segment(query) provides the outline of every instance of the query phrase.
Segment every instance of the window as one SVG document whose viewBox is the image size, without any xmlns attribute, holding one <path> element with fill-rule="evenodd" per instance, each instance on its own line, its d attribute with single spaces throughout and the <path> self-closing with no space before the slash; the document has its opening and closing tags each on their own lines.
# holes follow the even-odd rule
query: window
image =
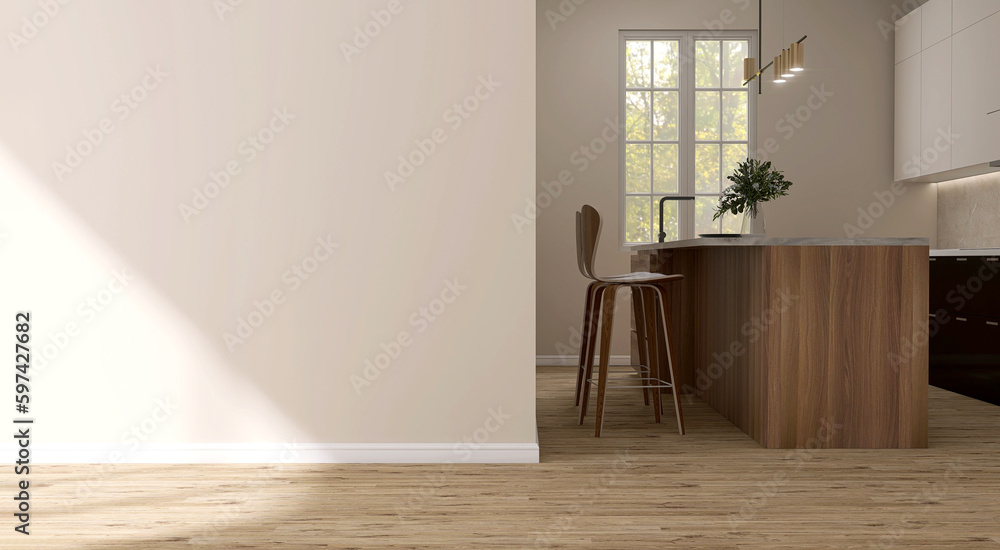
<svg viewBox="0 0 1000 550">
<path fill-rule="evenodd" d="M 624 140 L 620 140 L 621 236 L 625 245 L 655 242 L 659 231 L 659 200 L 666 195 L 696 196 L 696 201 L 667 201 L 664 208 L 666 240 L 688 239 L 704 233 L 739 233 L 742 220 L 728 215 L 719 220 L 712 220 L 722 191 L 731 183 L 725 178 L 754 150 L 756 94 L 742 84 L 743 59 L 755 54 L 755 36 L 747 31 L 712 32 L 621 31 L 620 120 L 624 121 Z"/>
</svg>

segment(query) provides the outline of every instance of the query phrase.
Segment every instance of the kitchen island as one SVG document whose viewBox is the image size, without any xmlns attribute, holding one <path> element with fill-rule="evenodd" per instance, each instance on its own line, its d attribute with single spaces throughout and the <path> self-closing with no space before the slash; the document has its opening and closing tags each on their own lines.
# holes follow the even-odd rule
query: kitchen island
<svg viewBox="0 0 1000 550">
<path fill-rule="evenodd" d="M 632 272 L 683 273 L 685 280 L 668 288 L 672 344 L 680 391 L 696 395 L 766 448 L 925 448 L 928 443 L 928 301 L 929 243 L 927 239 L 847 239 L 746 237 L 726 239 L 696 239 L 633 247 Z"/>
</svg>

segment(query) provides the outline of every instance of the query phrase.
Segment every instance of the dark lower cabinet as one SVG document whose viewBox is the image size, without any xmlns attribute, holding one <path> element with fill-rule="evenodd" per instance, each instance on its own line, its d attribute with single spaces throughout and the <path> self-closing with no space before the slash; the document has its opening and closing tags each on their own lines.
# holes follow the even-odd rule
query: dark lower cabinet
<svg viewBox="0 0 1000 550">
<path fill-rule="evenodd" d="M 990 263 L 983 257 L 937 258 L 931 264 L 931 311 L 937 315 L 930 319 L 930 384 L 945 389 L 1000 406 L 1000 268 L 1000 263 Z"/>
<path fill-rule="evenodd" d="M 943 267 L 947 278 L 945 300 L 945 309 L 968 315 L 991 316 L 1000 316 L 1000 259 L 993 257 L 972 257 L 968 258 L 947 258 L 948 261 L 939 264 L 938 271 Z"/>
<path fill-rule="evenodd" d="M 948 258 L 932 258 L 930 262 L 930 312 L 933 314 L 940 310 L 948 310 L 947 296 L 950 290 L 950 278 L 949 267 L 952 265 Z"/>
</svg>

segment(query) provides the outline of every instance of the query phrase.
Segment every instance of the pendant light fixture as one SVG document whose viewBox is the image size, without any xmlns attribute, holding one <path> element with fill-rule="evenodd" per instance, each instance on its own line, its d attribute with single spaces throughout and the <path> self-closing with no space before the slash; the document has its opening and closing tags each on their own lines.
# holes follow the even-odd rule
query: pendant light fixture
<svg viewBox="0 0 1000 550">
<path fill-rule="evenodd" d="M 744 66 L 743 79 L 746 83 L 753 78 L 756 73 L 756 59 L 752 57 L 748 57 L 744 59 Z"/>
<path fill-rule="evenodd" d="M 754 80 L 760 78 L 769 67 L 773 67 L 773 82 L 778 84 L 786 82 L 805 69 L 805 56 L 804 41 L 809 37 L 806 35 L 796 42 L 792 43 L 787 49 L 783 49 L 780 55 L 776 56 L 771 63 L 756 70 L 757 62 L 752 58 L 745 58 L 744 63 L 744 85 L 747 85 Z M 763 43 L 762 30 L 762 4 L 763 0 L 759 0 L 759 41 Z M 762 86 L 758 86 L 758 93 L 762 93 Z"/>
<path fill-rule="evenodd" d="M 787 79 L 795 76 L 791 69 L 791 49 L 785 49 L 782 53 L 782 76 Z"/>
<path fill-rule="evenodd" d="M 804 43 L 798 42 L 792 44 L 791 54 L 792 52 L 791 61 L 791 65 L 790 69 L 793 73 L 804 71 L 804 58 L 805 54 L 804 49 Z"/>
</svg>

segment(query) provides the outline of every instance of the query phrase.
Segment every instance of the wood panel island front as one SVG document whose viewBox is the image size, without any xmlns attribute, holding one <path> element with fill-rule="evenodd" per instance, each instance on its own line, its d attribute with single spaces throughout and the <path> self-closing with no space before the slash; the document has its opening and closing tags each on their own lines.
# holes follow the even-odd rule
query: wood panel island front
<svg viewBox="0 0 1000 550">
<path fill-rule="evenodd" d="M 670 338 L 681 392 L 696 395 L 766 448 L 925 448 L 928 443 L 928 379 L 929 245 L 928 239 L 794 239 L 749 237 L 725 239 L 697 239 L 633 247 L 632 270 L 685 275 L 684 281 L 669 288 L 672 333 Z M 633 342 L 633 365 L 638 363 Z"/>
</svg>

